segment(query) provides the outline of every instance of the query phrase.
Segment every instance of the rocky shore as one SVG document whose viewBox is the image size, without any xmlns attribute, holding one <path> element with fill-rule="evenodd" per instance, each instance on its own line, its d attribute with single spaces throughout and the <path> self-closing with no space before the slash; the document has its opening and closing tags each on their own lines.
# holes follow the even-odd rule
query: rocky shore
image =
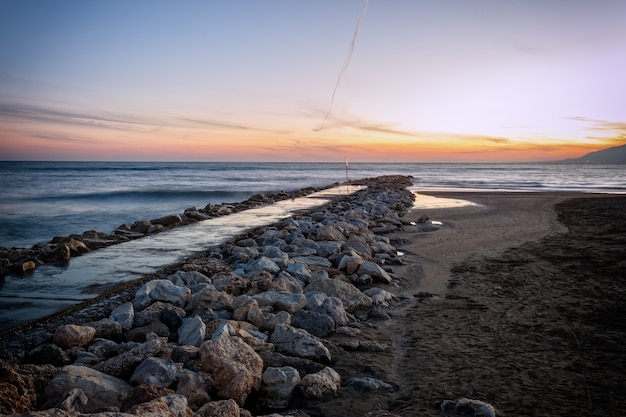
<svg viewBox="0 0 626 417">
<path fill-rule="evenodd" d="M 227 215 L 272 204 L 276 202 L 305 196 L 324 189 L 308 187 L 290 192 L 281 191 L 277 193 L 257 194 L 244 201 L 236 203 L 208 204 L 203 208 L 190 207 L 182 213 L 169 215 L 149 220 L 139 220 L 131 224 L 122 224 L 110 233 L 93 230 L 86 231 L 81 234 L 76 234 L 55 237 L 48 242 L 35 244 L 31 246 L 10 248 L 0 247 L 0 280 L 5 275 L 26 273 L 45 263 L 61 263 L 87 252 L 127 241 L 141 238 L 168 230 L 200 221 Z"/>
<path fill-rule="evenodd" d="M 409 223 L 402 218 L 413 205 L 414 195 L 405 188 L 412 183 L 408 177 L 392 176 L 359 181 L 368 188 L 332 203 L 320 210 L 286 219 L 275 225 L 254 230 L 236 240 L 166 268 L 157 273 L 54 316 L 2 335 L 2 356 L 6 362 L 0 362 L 0 413 L 10 414 L 63 416 L 88 414 L 103 416 L 147 415 L 176 416 L 241 416 L 286 410 L 301 401 L 318 401 L 337 394 L 343 382 L 363 390 L 393 389 L 388 383 L 368 377 L 355 377 L 345 382 L 333 368 L 332 350 L 375 351 L 386 347 L 359 340 L 362 329 L 388 317 L 383 307 L 395 298 L 386 288 L 394 285 L 393 265 L 403 264 L 394 245 L 393 233 Z M 118 228 L 114 236 L 130 239 L 160 222 L 154 221 Z M 83 243 L 91 238 L 85 235 L 68 240 Z M 332 343 L 325 339 L 332 335 L 341 336 Z M 59 239 L 57 244 L 67 245 L 68 239 Z"/>
</svg>

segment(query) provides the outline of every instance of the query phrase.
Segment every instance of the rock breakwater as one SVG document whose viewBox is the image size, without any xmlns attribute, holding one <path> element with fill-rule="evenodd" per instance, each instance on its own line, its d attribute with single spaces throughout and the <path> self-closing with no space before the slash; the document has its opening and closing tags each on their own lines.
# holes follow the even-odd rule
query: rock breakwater
<svg viewBox="0 0 626 417">
<path fill-rule="evenodd" d="M 302 415 L 288 408 L 301 401 L 318 401 L 337 394 L 342 385 L 342 376 L 333 369 L 333 345 L 323 338 L 338 332 L 354 340 L 338 348 L 358 349 L 360 329 L 371 321 L 385 319 L 382 307 L 394 299 L 384 288 L 394 284 L 393 265 L 401 264 L 392 234 L 408 223 L 403 218 L 413 204 L 414 195 L 405 188 L 411 184 L 410 177 L 388 176 L 358 181 L 368 188 L 311 212 L 294 216 L 271 226 L 257 228 L 228 243 L 161 270 L 154 275 L 100 301 L 98 307 L 85 314 L 64 314 L 61 324 L 41 329 L 28 337 L 5 339 L 3 353 L 6 362 L 0 362 L 0 413 L 36 416 L 130 416 L 134 415 L 193 416 Z M 382 381 L 367 381 L 368 385 L 393 390 Z"/>
</svg>

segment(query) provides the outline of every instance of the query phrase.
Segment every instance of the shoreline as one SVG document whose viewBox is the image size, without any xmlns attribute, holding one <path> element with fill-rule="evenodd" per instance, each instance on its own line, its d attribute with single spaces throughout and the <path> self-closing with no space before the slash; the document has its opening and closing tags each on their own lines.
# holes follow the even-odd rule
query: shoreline
<svg viewBox="0 0 626 417">
<path fill-rule="evenodd" d="M 471 381 L 483 381 L 479 378 L 485 363 L 474 369 L 478 374 L 454 383 L 454 369 L 439 372 L 435 366 L 473 369 L 466 361 L 479 359 L 480 351 L 474 351 L 466 342 L 485 331 L 480 327 L 472 327 L 477 334 L 464 334 L 458 329 L 486 316 L 493 318 L 490 311 L 499 309 L 499 297 L 492 294 L 497 290 L 506 293 L 507 289 L 481 288 L 478 296 L 467 287 L 467 281 L 460 277 L 474 272 L 489 259 L 504 259 L 518 248 L 541 246 L 545 240 L 570 234 L 559 219 L 555 204 L 581 199 L 600 203 L 611 195 L 589 195 L 578 192 L 469 192 L 424 190 L 419 194 L 472 201 L 479 205 L 448 208 L 413 208 L 402 217 L 402 227 L 377 234 L 388 238 L 403 255 L 398 257 L 401 262 L 388 264 L 393 280 L 390 285 L 370 284 L 363 288 L 383 288 L 396 298 L 375 304 L 367 314 L 358 313 L 360 336 L 356 337 L 337 332 L 327 337 L 325 343 L 333 357 L 330 365 L 340 374 L 343 382 L 338 393 L 321 401 L 299 399 L 289 408 L 298 408 L 309 416 L 340 415 L 363 415 L 377 409 L 391 410 L 399 416 L 416 415 L 441 415 L 438 408 L 443 400 L 471 397 L 490 402 L 508 412 L 513 406 L 509 399 L 478 388 Z M 362 389 L 348 381 L 365 376 L 387 383 L 391 388 Z M 58 321 L 39 331 L 33 338 L 43 340 L 48 332 L 71 316 L 73 321 L 81 321 L 80 316 L 68 311 L 59 314 Z M 195 263 L 192 259 L 163 269 L 161 276 Z M 106 306 L 93 306 L 93 317 L 105 316 Z M 442 224 L 417 223 L 423 214 Z M 494 329 L 488 330 L 481 338 L 494 338 Z M 139 282 L 135 282 L 126 297 L 132 297 Z M 117 288 L 102 299 L 121 294 Z M 507 369 L 500 377 L 510 376 L 511 369 Z M 518 396 L 523 394 L 512 387 L 511 391 Z M 454 365 L 445 362 L 454 356 Z M 513 415 L 524 415 L 518 408 Z M 459 332 L 458 338 L 452 333 L 454 328 Z"/>
</svg>

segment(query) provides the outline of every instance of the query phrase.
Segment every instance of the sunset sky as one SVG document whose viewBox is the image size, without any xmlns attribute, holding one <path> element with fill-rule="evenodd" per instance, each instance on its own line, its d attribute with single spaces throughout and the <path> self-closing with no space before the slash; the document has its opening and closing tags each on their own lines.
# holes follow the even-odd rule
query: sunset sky
<svg viewBox="0 0 626 417">
<path fill-rule="evenodd" d="M 493 162 L 552 160 L 580 156 L 588 152 L 626 143 L 626 0 L 368 0 L 299 0 L 159 1 L 148 0 L 66 1 L 4 0 L 0 2 L 0 160 L 237 161 L 342 161 L 345 154 L 354 162 Z"/>
</svg>

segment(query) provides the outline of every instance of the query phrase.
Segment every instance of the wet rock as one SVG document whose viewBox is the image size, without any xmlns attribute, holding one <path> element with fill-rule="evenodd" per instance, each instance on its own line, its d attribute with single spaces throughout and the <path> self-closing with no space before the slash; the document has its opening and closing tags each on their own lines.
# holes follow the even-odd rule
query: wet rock
<svg viewBox="0 0 626 417">
<path fill-rule="evenodd" d="M 341 385 L 341 377 L 335 370 L 329 367 L 326 367 L 318 372 L 305 375 L 302 379 L 299 385 L 301 392 L 305 398 L 314 399 L 320 399 L 328 395 L 335 395 Z"/>
<path fill-rule="evenodd" d="M 84 409 L 85 412 L 90 412 L 107 407 L 121 407 L 124 394 L 133 388 L 123 380 L 88 367 L 82 366 L 69 365 L 61 368 L 45 389 L 43 396 L 43 408 L 50 408 L 58 404 L 60 398 L 67 398 L 71 391 L 76 387 L 80 387 L 84 394 L 89 399 L 87 405 Z"/>
<path fill-rule="evenodd" d="M 165 227 L 170 226 L 171 226 L 182 221 L 181 216 L 179 215 L 170 215 L 166 216 L 150 220 L 150 223 L 154 225 L 161 225 Z"/>
<path fill-rule="evenodd" d="M 287 325 L 280 324 L 275 327 L 270 339 L 270 343 L 274 344 L 277 351 L 288 355 L 311 359 L 324 363 L 329 363 L 331 359 L 330 352 L 319 339 L 302 329 L 298 329 Z"/>
<path fill-rule="evenodd" d="M 111 313 L 109 317 L 110 320 L 120 323 L 122 329 L 126 331 L 132 329 L 134 323 L 135 313 L 132 302 L 127 302 L 115 308 Z"/>
<path fill-rule="evenodd" d="M 174 362 L 168 360 L 155 357 L 148 357 L 139 364 L 133 373 L 130 379 L 131 384 L 139 385 L 146 384 L 154 385 L 158 387 L 167 388 L 174 383 L 182 371 L 182 367 L 177 366 Z"/>
<path fill-rule="evenodd" d="M 464 398 L 462 398 L 455 401 L 453 400 L 449 400 L 443 401 L 440 407 L 443 415 L 447 417 L 459 417 L 463 416 L 486 417 L 496 417 L 496 411 L 493 406 L 483 401 Z"/>
<path fill-rule="evenodd" d="M 198 315 L 182 319 L 182 325 L 178 329 L 178 340 L 179 344 L 199 347 L 205 338 L 206 332 L 206 326 L 204 322 Z"/>
<path fill-rule="evenodd" d="M 201 344 L 199 362 L 205 372 L 210 375 L 219 398 L 235 400 L 239 405 L 243 405 L 252 391 L 260 388 L 263 366 L 263 362 L 258 354 L 248 345 L 237 337 L 223 336 L 215 340 L 207 341 Z"/>
<path fill-rule="evenodd" d="M 394 280 L 391 277 L 384 269 L 374 262 L 370 261 L 364 261 L 360 266 L 357 272 L 360 276 L 366 274 L 372 277 L 374 281 L 389 284 Z"/>
<path fill-rule="evenodd" d="M 71 324 L 63 325 L 57 328 L 53 337 L 53 343 L 63 348 L 68 348 L 76 346 L 85 346 L 92 340 L 96 333 L 96 329 L 89 326 L 83 326 Z"/>
<path fill-rule="evenodd" d="M 300 376 L 297 370 L 291 367 L 268 367 L 264 372 L 262 376 L 262 384 L 260 398 L 260 405 L 264 407 L 279 409 L 287 408 L 292 398 L 294 393 L 300 382 Z"/>
</svg>

